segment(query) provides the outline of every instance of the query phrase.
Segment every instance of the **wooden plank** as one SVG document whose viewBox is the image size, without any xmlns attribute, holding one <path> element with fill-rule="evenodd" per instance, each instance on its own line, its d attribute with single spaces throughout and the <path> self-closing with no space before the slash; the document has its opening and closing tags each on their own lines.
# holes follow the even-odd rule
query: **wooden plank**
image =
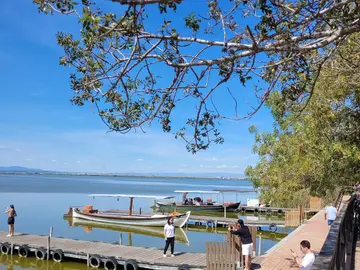
<svg viewBox="0 0 360 270">
<path fill-rule="evenodd" d="M 121 246 L 109 243 L 78 240 L 52 237 L 50 248 L 51 250 L 60 249 L 64 251 L 69 256 L 81 258 L 87 263 L 87 254 L 96 254 L 102 257 L 106 257 L 113 256 L 124 259 L 134 259 L 140 263 L 153 265 L 155 269 L 160 269 L 173 268 L 185 263 L 189 264 L 191 268 L 204 269 L 206 266 L 206 254 L 202 253 L 183 253 L 179 254 L 173 258 L 163 258 L 162 254 L 163 254 L 162 250 L 152 248 L 148 248 L 125 246 Z M 47 236 L 20 234 L 15 235 L 14 237 L 8 238 L 5 232 L 0 232 L 0 243 L 8 242 L 16 248 L 20 245 L 28 244 L 30 248 L 46 247 Z"/>
</svg>

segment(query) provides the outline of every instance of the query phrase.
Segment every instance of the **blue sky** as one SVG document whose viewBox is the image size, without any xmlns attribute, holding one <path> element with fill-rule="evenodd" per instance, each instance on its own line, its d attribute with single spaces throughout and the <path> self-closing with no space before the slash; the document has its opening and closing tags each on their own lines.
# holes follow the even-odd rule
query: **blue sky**
<svg viewBox="0 0 360 270">
<path fill-rule="evenodd" d="M 58 61 L 64 52 L 56 43 L 55 34 L 59 31 L 78 33 L 80 28 L 75 17 L 57 16 L 46 16 L 37 12 L 36 6 L 29 1 L 5 1 L 0 12 L 0 72 L 1 76 L 0 137 L 0 166 L 9 166 L 16 165 L 42 169 L 81 172 L 147 172 L 200 173 L 211 172 L 242 173 L 246 166 L 257 162 L 257 157 L 251 153 L 253 138 L 248 132 L 248 128 L 252 123 L 262 130 L 269 130 L 273 124 L 269 111 L 263 108 L 253 119 L 237 122 L 221 121 L 220 130 L 225 138 L 225 145 L 212 145 L 209 150 L 193 155 L 187 152 L 185 142 L 174 139 L 174 134 L 166 134 L 157 128 L 146 128 L 146 134 L 139 131 L 126 134 L 107 133 L 107 129 L 89 106 L 80 108 L 72 105 L 69 100 L 73 96 L 69 84 L 69 75 L 70 69 L 59 66 Z M 192 103 L 185 103 L 180 106 L 182 110 L 190 111 L 195 109 Z M 195 7 L 187 3 L 181 8 L 185 11 Z M 252 89 L 241 89 L 245 97 Z M 216 98 L 221 99 L 223 89 L 219 89 Z M 106 7 L 119 9 L 111 3 L 107 2 Z M 244 111 L 249 110 L 243 102 Z"/>
</svg>

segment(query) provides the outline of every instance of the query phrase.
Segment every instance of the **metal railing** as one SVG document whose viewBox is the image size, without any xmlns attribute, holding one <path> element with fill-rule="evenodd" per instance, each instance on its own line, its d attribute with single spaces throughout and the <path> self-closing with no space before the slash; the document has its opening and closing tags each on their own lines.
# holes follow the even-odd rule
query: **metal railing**
<svg viewBox="0 0 360 270">
<path fill-rule="evenodd" d="M 356 226 L 356 218 L 354 208 L 355 196 L 352 196 L 348 201 L 344 202 L 343 206 L 331 227 L 330 231 L 320 252 L 317 256 L 312 268 L 314 270 L 326 269 L 329 270 L 342 270 L 353 269 L 353 262 L 355 251 L 355 247 L 358 235 L 358 232 Z"/>
</svg>

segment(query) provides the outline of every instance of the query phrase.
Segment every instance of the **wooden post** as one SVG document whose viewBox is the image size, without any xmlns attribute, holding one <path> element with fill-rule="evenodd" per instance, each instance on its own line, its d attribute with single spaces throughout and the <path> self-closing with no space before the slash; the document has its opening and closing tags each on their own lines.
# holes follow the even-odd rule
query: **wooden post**
<svg viewBox="0 0 360 270">
<path fill-rule="evenodd" d="M 139 212 L 140 216 L 142 214 L 142 210 L 140 206 Z"/>
<path fill-rule="evenodd" d="M 12 242 L 11 244 L 11 248 L 10 253 L 12 257 L 13 254 L 14 244 Z"/>
<path fill-rule="evenodd" d="M 120 233 L 119 241 L 119 245 L 122 245 L 122 233 Z"/>
<path fill-rule="evenodd" d="M 47 241 L 47 260 L 51 259 L 50 258 L 50 239 L 52 236 L 53 231 L 53 227 L 50 227 L 50 230 L 49 235 Z"/>
<path fill-rule="evenodd" d="M 130 217 L 132 215 L 133 207 L 133 199 L 135 198 L 131 197 L 130 198 L 130 202 L 129 213 Z"/>
<path fill-rule="evenodd" d="M 262 238 L 262 234 L 260 231 L 259 240 L 258 255 L 259 256 L 261 256 L 261 246 Z"/>
<path fill-rule="evenodd" d="M 226 206 L 224 204 L 223 208 L 224 206 L 224 218 L 226 218 Z"/>
<path fill-rule="evenodd" d="M 128 232 L 129 242 L 129 246 L 133 246 L 132 239 L 132 233 L 130 232 Z"/>
<path fill-rule="evenodd" d="M 87 265 L 89 268 L 90 264 L 90 256 L 91 255 L 87 254 Z"/>
</svg>

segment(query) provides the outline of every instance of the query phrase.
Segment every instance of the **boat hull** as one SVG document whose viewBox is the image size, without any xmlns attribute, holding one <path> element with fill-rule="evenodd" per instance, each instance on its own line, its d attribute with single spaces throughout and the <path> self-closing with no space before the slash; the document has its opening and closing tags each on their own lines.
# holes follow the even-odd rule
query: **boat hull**
<svg viewBox="0 0 360 270">
<path fill-rule="evenodd" d="M 72 208 L 72 217 L 75 218 L 91 221 L 102 223 L 111 224 L 119 224 L 137 226 L 150 226 L 159 227 L 164 226 L 167 222 L 170 215 L 154 215 L 150 216 L 140 215 L 106 215 L 101 213 L 84 213 L 79 210 L 80 209 Z M 190 216 L 190 211 L 185 214 L 181 214 L 172 216 L 174 219 L 174 225 L 181 228 L 186 224 Z"/>
<path fill-rule="evenodd" d="M 160 202 L 157 202 L 156 205 L 157 208 L 169 211 L 205 211 L 220 212 L 224 212 L 224 206 L 222 205 L 190 205 L 172 204 L 168 204 Z M 233 212 L 237 209 L 239 208 L 240 202 L 238 203 L 230 204 L 226 206 L 226 211 L 229 212 Z"/>
<path fill-rule="evenodd" d="M 118 224 L 106 224 L 94 221 L 85 220 L 76 218 L 70 218 L 69 221 L 70 226 L 74 227 L 75 226 L 81 226 L 85 228 L 96 228 L 109 230 L 123 232 L 138 234 L 156 237 L 160 238 L 164 238 L 164 231 L 162 227 L 135 226 L 130 225 Z M 186 233 L 181 227 L 176 230 L 175 240 L 181 243 L 188 245 L 190 244 L 189 240 Z"/>
</svg>

